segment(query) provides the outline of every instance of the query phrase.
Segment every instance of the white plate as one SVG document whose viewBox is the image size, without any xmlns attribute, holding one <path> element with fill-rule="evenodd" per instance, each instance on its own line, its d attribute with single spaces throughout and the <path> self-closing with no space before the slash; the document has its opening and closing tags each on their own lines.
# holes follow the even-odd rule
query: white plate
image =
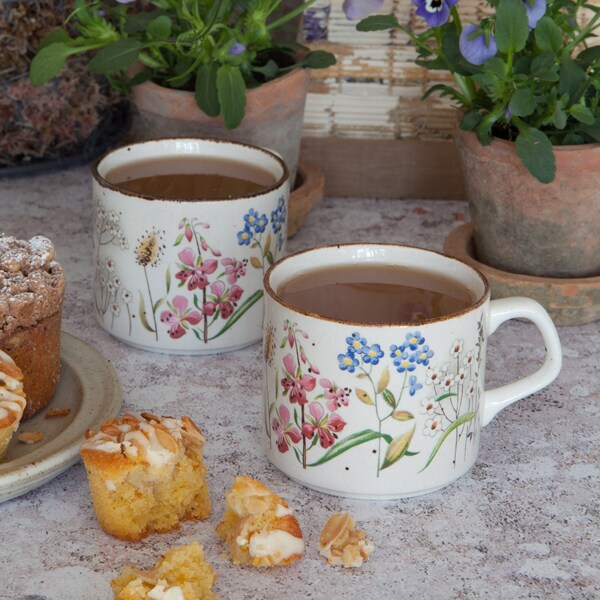
<svg viewBox="0 0 600 600">
<path fill-rule="evenodd" d="M 101 354 L 90 346 L 72 335 L 63 332 L 61 338 L 61 377 L 57 390 L 49 407 L 71 409 L 68 416 L 45 419 L 46 409 L 21 424 L 11 442 L 8 452 L 0 466 L 0 502 L 19 496 L 46 483 L 78 461 L 80 445 L 88 428 L 96 428 L 105 420 L 118 415 L 122 402 L 122 390 L 114 370 Z M 43 441 L 30 445 L 18 442 L 16 436 L 22 431 L 40 431 L 44 433 Z"/>
</svg>

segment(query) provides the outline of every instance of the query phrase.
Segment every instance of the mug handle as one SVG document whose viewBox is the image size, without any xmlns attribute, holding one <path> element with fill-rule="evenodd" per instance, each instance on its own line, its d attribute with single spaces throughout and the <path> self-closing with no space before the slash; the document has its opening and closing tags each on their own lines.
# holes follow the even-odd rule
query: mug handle
<svg viewBox="0 0 600 600">
<path fill-rule="evenodd" d="M 496 414 L 509 405 L 547 386 L 556 378 L 560 371 L 562 363 L 561 343 L 554 323 L 544 308 L 537 302 L 529 298 L 519 297 L 491 300 L 488 322 L 488 336 L 495 332 L 500 325 L 508 320 L 520 318 L 527 319 L 536 325 L 542 335 L 546 350 L 545 360 L 541 368 L 532 374 L 509 384 L 485 391 L 483 395 L 482 423 L 484 427 L 494 418 Z"/>
</svg>

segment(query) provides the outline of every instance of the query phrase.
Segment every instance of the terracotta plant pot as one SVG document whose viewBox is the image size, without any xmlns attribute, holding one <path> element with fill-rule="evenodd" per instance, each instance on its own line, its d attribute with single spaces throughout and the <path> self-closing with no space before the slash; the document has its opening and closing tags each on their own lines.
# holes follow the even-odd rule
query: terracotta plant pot
<svg viewBox="0 0 600 600">
<path fill-rule="evenodd" d="M 553 277 L 584 277 L 600 275 L 600 220 L 596 218 L 600 211 L 600 144 L 554 147 L 557 168 L 555 180 L 549 184 L 541 184 L 524 168 L 516 152 L 514 143 L 498 140 L 486 147 L 481 146 L 474 133 L 457 130 L 455 138 L 462 164 L 467 198 L 474 227 L 474 238 L 477 257 L 483 263 L 513 273 Z"/>
<path fill-rule="evenodd" d="M 240 126 L 232 130 L 225 127 L 222 117 L 209 117 L 198 108 L 193 92 L 178 90 L 162 87 L 152 82 L 146 82 L 133 88 L 133 102 L 137 110 L 133 126 L 133 141 L 137 141 L 169 137 L 207 137 L 225 139 L 253 144 L 273 150 L 281 155 L 290 170 L 290 181 L 294 183 L 299 154 L 305 103 L 310 75 L 307 69 L 296 69 L 288 74 L 248 91 L 245 117 Z"/>
</svg>

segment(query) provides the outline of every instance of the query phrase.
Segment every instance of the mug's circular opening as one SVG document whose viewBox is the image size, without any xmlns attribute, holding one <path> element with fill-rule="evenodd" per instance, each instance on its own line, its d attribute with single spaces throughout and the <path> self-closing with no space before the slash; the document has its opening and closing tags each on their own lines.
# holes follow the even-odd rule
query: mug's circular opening
<svg viewBox="0 0 600 600">
<path fill-rule="evenodd" d="M 477 308 L 487 301 L 490 295 L 489 285 L 482 273 L 463 262 L 435 251 L 415 247 L 390 244 L 362 244 L 358 243 L 317 247 L 292 254 L 279 260 L 269 268 L 265 276 L 265 292 L 277 303 L 300 314 L 323 320 L 351 325 L 375 327 L 382 326 L 399 326 L 418 325 L 447 320 L 468 313 Z M 472 294 L 473 300 L 465 309 L 440 316 L 408 321 L 376 322 L 338 319 L 309 311 L 287 301 L 279 295 L 279 291 L 283 285 L 298 277 L 326 269 L 355 267 L 363 267 L 367 265 L 374 267 L 399 267 L 408 271 L 417 270 L 433 277 L 440 276 L 457 282 Z"/>
<path fill-rule="evenodd" d="M 232 201 L 261 196 L 281 187 L 289 177 L 288 169 L 284 161 L 277 155 L 269 150 L 248 144 L 225 140 L 206 138 L 166 138 L 127 144 L 109 151 L 99 158 L 92 168 L 92 175 L 100 186 L 127 196 L 155 201 L 180 202 Z M 194 157 L 236 162 L 266 171 L 275 181 L 255 192 L 240 194 L 230 197 L 206 198 L 182 198 L 166 197 L 144 193 L 132 192 L 108 180 L 105 176 L 113 170 L 146 161 L 165 159 L 171 160 L 178 156 L 187 158 Z"/>
</svg>

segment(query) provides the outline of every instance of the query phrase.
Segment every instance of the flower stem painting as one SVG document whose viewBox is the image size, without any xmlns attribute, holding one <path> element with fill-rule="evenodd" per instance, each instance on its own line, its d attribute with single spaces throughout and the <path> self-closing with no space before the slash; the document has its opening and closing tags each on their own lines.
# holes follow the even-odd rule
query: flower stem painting
<svg viewBox="0 0 600 600">
<path fill-rule="evenodd" d="M 404 338 L 386 348 L 354 331 L 344 339 L 337 358 L 338 378 L 324 376 L 307 354 L 307 348 L 314 346 L 308 335 L 292 322 L 286 319 L 279 348 L 286 350 L 276 371 L 275 400 L 266 408 L 268 439 L 274 440 L 280 454 L 292 451 L 304 469 L 322 465 L 363 444 L 375 443 L 373 467 L 377 477 L 385 470 L 395 465 L 403 458 L 421 455 L 422 471 L 429 467 L 443 444 L 454 443 L 454 465 L 462 443 L 466 454 L 468 444 L 475 442 L 472 422 L 478 412 L 479 394 L 477 365 L 483 341 L 483 326 L 479 323 L 480 336 L 476 348 L 466 351 L 462 340 L 455 340 L 449 350 L 449 360 L 438 366 L 431 366 L 437 354 L 418 330 L 407 331 Z M 359 402 L 369 409 L 371 415 L 365 422 L 369 427 L 348 434 L 344 411 L 352 402 Z M 431 438 L 438 438 L 432 449 L 422 455 L 423 448 L 431 448 Z M 347 383 L 350 374 L 354 386 L 340 384 L 339 379 Z M 271 358 L 273 351 L 269 342 L 268 352 Z"/>
</svg>

